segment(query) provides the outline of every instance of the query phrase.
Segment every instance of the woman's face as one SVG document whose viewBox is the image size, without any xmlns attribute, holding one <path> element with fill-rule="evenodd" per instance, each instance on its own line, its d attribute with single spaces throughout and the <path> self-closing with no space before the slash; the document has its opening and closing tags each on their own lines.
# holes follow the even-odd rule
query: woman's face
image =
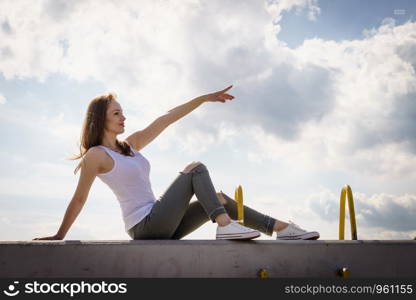
<svg viewBox="0 0 416 300">
<path fill-rule="evenodd" d="M 106 124 L 105 129 L 108 131 L 118 134 L 120 134 L 124 132 L 124 122 L 126 119 L 124 116 L 122 109 L 120 105 L 117 101 L 113 100 L 109 103 L 107 110 L 106 117 Z"/>
</svg>

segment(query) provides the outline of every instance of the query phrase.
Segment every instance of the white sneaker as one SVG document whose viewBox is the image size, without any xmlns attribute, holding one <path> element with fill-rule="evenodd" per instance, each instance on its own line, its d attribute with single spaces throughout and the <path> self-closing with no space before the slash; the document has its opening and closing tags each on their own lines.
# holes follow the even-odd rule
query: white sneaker
<svg viewBox="0 0 416 300">
<path fill-rule="evenodd" d="M 319 238 L 319 233 L 315 231 L 309 232 L 301 228 L 293 222 L 289 221 L 289 225 L 287 227 L 280 231 L 276 233 L 276 239 L 279 240 L 315 240 Z"/>
<path fill-rule="evenodd" d="M 235 220 L 231 220 L 231 223 L 225 226 L 217 226 L 216 235 L 216 239 L 232 239 L 247 240 L 259 237 L 262 234 L 258 231 L 241 225 Z"/>
</svg>

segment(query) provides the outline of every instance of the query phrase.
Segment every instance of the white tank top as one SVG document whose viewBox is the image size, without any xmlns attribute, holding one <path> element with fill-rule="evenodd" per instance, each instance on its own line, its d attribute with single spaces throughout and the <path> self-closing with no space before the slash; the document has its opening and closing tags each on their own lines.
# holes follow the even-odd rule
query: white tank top
<svg viewBox="0 0 416 300">
<path fill-rule="evenodd" d="M 150 170 L 150 164 L 146 158 L 138 151 L 131 147 L 135 157 L 126 156 L 112 150 L 105 146 L 97 146 L 105 150 L 114 161 L 114 166 L 110 171 L 103 173 L 97 175 L 103 182 L 109 186 L 116 196 L 119 202 L 121 209 L 126 232 L 149 214 L 156 200 L 152 190 L 149 178 Z"/>
</svg>

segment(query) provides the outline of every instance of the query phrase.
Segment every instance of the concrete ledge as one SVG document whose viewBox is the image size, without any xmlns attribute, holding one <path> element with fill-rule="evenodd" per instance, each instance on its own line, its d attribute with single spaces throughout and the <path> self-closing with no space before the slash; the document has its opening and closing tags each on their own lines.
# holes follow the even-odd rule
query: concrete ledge
<svg viewBox="0 0 416 300">
<path fill-rule="evenodd" d="M 32 278 L 65 277 L 82 277 L 86 278 L 109 277 L 134 277 L 157 278 L 182 277 L 195 278 L 257 278 L 259 269 L 266 269 L 270 277 L 296 277 L 335 278 L 339 269 L 346 267 L 350 270 L 351 278 L 403 278 L 416 276 L 416 240 L 372 240 L 342 241 L 334 240 L 300 241 L 253 240 L 249 241 L 213 240 L 165 240 L 93 241 L 66 240 L 62 241 L 0 241 L 0 277 L 5 278 L 28 277 Z"/>
</svg>

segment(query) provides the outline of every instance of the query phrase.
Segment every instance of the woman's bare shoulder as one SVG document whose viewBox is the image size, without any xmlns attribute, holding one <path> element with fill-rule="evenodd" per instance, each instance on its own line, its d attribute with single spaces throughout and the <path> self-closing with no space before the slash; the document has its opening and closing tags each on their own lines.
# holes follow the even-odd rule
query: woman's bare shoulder
<svg viewBox="0 0 416 300">
<path fill-rule="evenodd" d="M 86 160 L 87 159 L 94 160 L 100 162 L 102 162 L 104 158 L 105 160 L 106 154 L 105 150 L 100 147 L 96 146 L 92 146 L 94 147 L 89 148 L 85 155 Z"/>
<path fill-rule="evenodd" d="M 83 157 L 83 162 L 87 162 L 87 165 L 95 169 L 95 168 L 100 172 L 108 164 L 106 156 L 105 150 L 97 146 L 96 146 L 89 148 Z"/>
<path fill-rule="evenodd" d="M 90 148 L 89 148 L 87 152 L 88 154 L 88 152 L 95 153 L 103 153 L 106 151 L 99 146 L 94 146 Z"/>
</svg>

